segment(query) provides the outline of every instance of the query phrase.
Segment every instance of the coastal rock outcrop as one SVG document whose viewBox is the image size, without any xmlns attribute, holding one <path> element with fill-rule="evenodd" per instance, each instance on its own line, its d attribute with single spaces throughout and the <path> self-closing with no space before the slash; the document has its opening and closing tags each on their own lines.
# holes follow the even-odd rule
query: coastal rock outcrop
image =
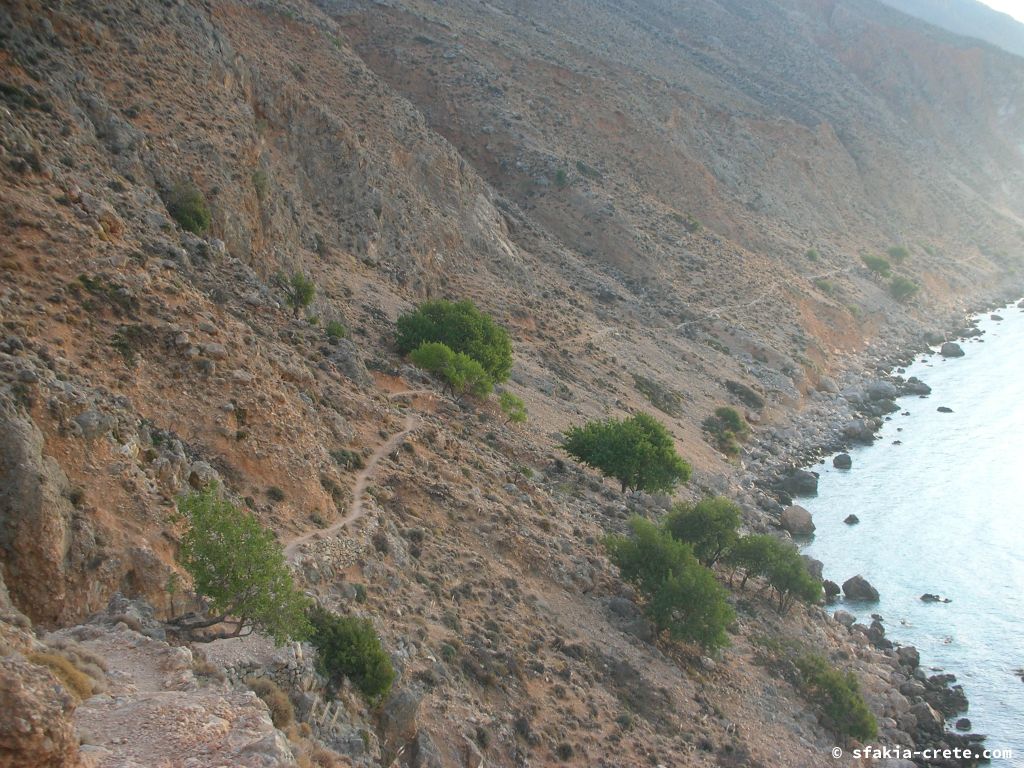
<svg viewBox="0 0 1024 768">
<path fill-rule="evenodd" d="M 833 459 L 833 466 L 838 469 L 850 469 L 852 466 L 852 457 L 847 453 L 843 453 L 836 455 Z"/>
</svg>

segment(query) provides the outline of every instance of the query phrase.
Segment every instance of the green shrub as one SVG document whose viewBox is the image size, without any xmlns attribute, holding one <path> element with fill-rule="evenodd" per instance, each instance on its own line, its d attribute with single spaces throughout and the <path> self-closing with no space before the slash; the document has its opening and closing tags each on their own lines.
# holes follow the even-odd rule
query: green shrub
<svg viewBox="0 0 1024 768">
<path fill-rule="evenodd" d="M 741 510 L 737 505 L 725 497 L 718 496 L 705 498 L 693 506 L 678 503 L 665 519 L 663 524 L 666 530 L 676 539 L 690 544 L 697 558 L 706 566 L 713 566 L 738 540 L 738 530 L 741 520 Z"/>
<path fill-rule="evenodd" d="M 605 541 L 610 557 L 619 568 L 623 579 L 635 584 L 646 597 L 645 612 L 658 629 L 666 631 L 675 639 L 697 642 L 706 649 L 727 645 L 726 627 L 734 620 L 734 614 L 727 602 L 725 591 L 709 570 L 698 563 L 690 545 L 676 540 L 664 530 L 641 518 L 631 520 L 632 537 L 611 536 Z"/>
<path fill-rule="evenodd" d="M 178 512 L 189 526 L 182 536 L 178 558 L 192 578 L 195 593 L 205 599 L 205 617 L 186 616 L 170 620 L 169 625 L 198 639 L 208 640 L 247 634 L 257 629 L 269 635 L 279 644 L 291 639 L 303 639 L 310 629 L 306 615 L 308 600 L 295 586 L 281 547 L 271 530 L 262 527 L 256 519 L 220 496 L 216 486 L 212 485 L 201 491 L 192 493 L 178 500 Z M 222 624 L 234 625 L 234 631 L 196 638 L 194 632 Z"/>
<path fill-rule="evenodd" d="M 746 438 L 749 433 L 749 428 L 743 418 L 734 408 L 724 406 L 716 409 L 715 414 L 707 418 L 703 423 L 703 429 L 713 437 L 720 451 L 729 456 L 739 455 L 740 447 L 739 443 Z"/>
<path fill-rule="evenodd" d="M 870 270 L 886 278 L 890 277 L 892 268 L 890 262 L 885 257 L 871 254 L 867 254 L 861 257 L 863 261 Z"/>
<path fill-rule="evenodd" d="M 289 277 L 279 273 L 276 277 L 276 282 L 284 293 L 286 305 L 292 309 L 294 316 L 298 317 L 301 310 L 307 307 L 312 303 L 316 290 L 315 284 L 310 278 L 300 271 L 296 270 Z"/>
<path fill-rule="evenodd" d="M 204 196 L 199 188 L 191 181 L 178 183 L 171 191 L 166 201 L 167 210 L 175 221 L 184 229 L 197 235 L 202 235 L 208 230 L 211 223 L 211 214 Z"/>
<path fill-rule="evenodd" d="M 813 280 L 814 286 L 827 295 L 832 295 L 836 292 L 836 287 L 834 283 L 826 278 L 822 277 L 818 277 Z"/>
<path fill-rule="evenodd" d="M 567 433 L 562 445 L 564 450 L 582 462 L 619 481 L 623 492 L 630 489 L 652 492 L 669 491 L 679 483 L 687 482 L 691 472 L 690 466 L 678 455 L 672 438 L 664 426 L 648 414 L 641 413 L 621 421 L 613 419 L 590 422 L 583 427 L 573 427 Z"/>
<path fill-rule="evenodd" d="M 919 291 L 919 286 L 911 280 L 901 275 L 894 276 L 890 283 L 889 289 L 892 296 L 899 301 L 903 301 L 915 295 Z"/>
<path fill-rule="evenodd" d="M 818 262 L 820 259 L 820 255 L 816 249 L 811 248 L 807 250 L 805 255 L 808 260 L 812 262 Z"/>
<path fill-rule="evenodd" d="M 506 330 L 494 322 L 492 318 L 482 313 L 468 300 L 457 302 L 438 300 L 423 303 L 413 312 L 400 317 L 397 323 L 397 345 L 400 352 L 408 355 L 426 342 L 437 342 L 443 344 L 456 353 L 462 353 L 479 363 L 493 382 L 499 383 L 508 379 L 512 365 L 512 345 Z"/>
<path fill-rule="evenodd" d="M 726 562 L 735 569 L 743 569 L 743 578 L 741 584 L 741 589 L 745 587 L 747 580 L 751 577 L 761 577 L 766 575 L 771 558 L 778 544 L 778 540 L 771 535 L 755 534 L 742 537 L 732 546 L 726 556 Z"/>
<path fill-rule="evenodd" d="M 410 360 L 417 366 L 440 376 L 445 383 L 445 388 L 457 397 L 467 393 L 484 399 L 493 390 L 493 382 L 479 362 L 463 353 L 453 351 L 446 344 L 435 342 L 426 342 L 410 354 Z"/>
<path fill-rule="evenodd" d="M 899 264 L 903 263 L 910 255 L 909 250 L 904 246 L 893 246 L 888 249 L 888 256 L 894 263 Z"/>
<path fill-rule="evenodd" d="M 869 742 L 877 736 L 877 722 L 861 695 L 856 677 L 852 672 L 843 673 L 832 667 L 822 656 L 815 654 L 806 654 L 795 659 L 795 663 L 800 675 L 801 688 L 811 701 L 818 706 L 827 725 L 840 735 L 854 738 L 862 742 Z"/>
<path fill-rule="evenodd" d="M 254 172 L 252 177 L 253 185 L 258 199 L 261 203 L 265 200 L 269 190 L 269 177 L 265 170 L 260 169 Z"/>
<path fill-rule="evenodd" d="M 502 411 L 506 418 L 506 423 L 523 423 L 527 421 L 527 412 L 523 400 L 510 392 L 506 391 L 501 393 L 499 400 L 499 404 Z"/>
<path fill-rule="evenodd" d="M 325 327 L 325 332 L 327 336 L 332 342 L 347 337 L 348 332 L 345 326 L 340 322 L 336 320 L 331 320 Z"/>
<path fill-rule="evenodd" d="M 563 169 L 558 169 L 555 174 L 555 183 L 558 188 L 565 188 L 568 184 L 568 177 L 567 172 Z"/>
<path fill-rule="evenodd" d="M 379 701 L 390 691 L 395 675 L 392 664 L 369 620 L 338 615 L 317 607 L 309 613 L 313 630 L 310 641 L 318 652 L 317 664 L 321 672 L 336 686 L 340 685 L 342 677 L 347 677 L 358 690 L 370 701 Z"/>
</svg>

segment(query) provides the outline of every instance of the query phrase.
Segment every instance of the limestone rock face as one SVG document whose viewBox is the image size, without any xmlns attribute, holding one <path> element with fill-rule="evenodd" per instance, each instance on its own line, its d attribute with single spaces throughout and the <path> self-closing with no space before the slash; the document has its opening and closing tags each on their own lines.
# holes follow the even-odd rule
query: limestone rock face
<svg viewBox="0 0 1024 768">
<path fill-rule="evenodd" d="M 75 708 L 75 701 L 48 669 L 30 663 L 22 657 L 16 655 L 0 658 L 0 763 L 0 768 L 64 768 L 78 765 L 78 740 L 71 718 Z"/>
<path fill-rule="evenodd" d="M 36 622 L 53 623 L 60 616 L 66 596 L 65 562 L 71 546 L 70 529 L 72 506 L 67 497 L 69 486 L 67 477 L 55 461 L 43 455 L 43 436 L 32 421 L 9 411 L 0 414 L 0 468 L 0 545 L 3 551 L 5 577 L 13 602 Z"/>
</svg>

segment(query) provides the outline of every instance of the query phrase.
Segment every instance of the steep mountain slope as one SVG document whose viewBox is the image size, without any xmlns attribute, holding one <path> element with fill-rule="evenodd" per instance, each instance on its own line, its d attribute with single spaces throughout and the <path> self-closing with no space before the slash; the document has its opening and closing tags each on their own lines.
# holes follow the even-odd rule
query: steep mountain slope
<svg viewBox="0 0 1024 768">
<path fill-rule="evenodd" d="M 828 376 L 882 361 L 934 319 L 1020 283 L 1023 202 L 1020 61 L 937 34 L 867 2 L 707 3 L 402 3 L 137 0 L 64 4 L 28 1 L 0 7 L 0 321 L 0 538 L 4 579 L 14 605 L 42 628 L 70 626 L 103 609 L 116 591 L 145 598 L 164 616 L 179 531 L 170 516 L 176 494 L 218 479 L 287 545 L 303 584 L 329 606 L 372 616 L 399 669 L 399 698 L 415 716 L 395 733 L 352 699 L 317 725 L 318 735 L 360 764 L 524 764 L 818 765 L 833 740 L 786 677 L 765 668 L 767 635 L 827 650 L 857 672 L 891 739 L 919 737 L 902 693 L 907 667 L 814 609 L 796 609 L 783 623 L 759 595 L 740 593 L 733 645 L 717 662 L 655 639 L 605 557 L 600 539 L 635 513 L 658 516 L 670 501 L 641 494 L 623 498 L 556 450 L 560 430 L 585 419 L 655 409 L 697 471 L 683 498 L 720 490 L 741 500 L 750 530 L 773 530 L 781 504 L 754 473 L 787 467 L 794 443 L 806 448 L 831 435 L 784 429 L 799 406 L 830 407 L 838 425 L 851 409 Z M 420 299 L 469 297 L 510 329 L 517 354 L 510 389 L 528 401 L 531 424 L 508 426 L 494 404 L 455 403 L 393 351 L 394 321 Z M 764 440 L 734 463 L 702 435 L 701 421 L 723 403 L 744 409 Z M 900 244 L 911 254 L 896 270 L 922 285 L 917 299 L 899 303 L 859 257 Z M 210 201 L 211 232 L 197 237 L 173 222 L 168 205 L 186 182 Z M 318 295 L 305 314 L 292 314 L 274 275 L 295 269 L 312 275 Z M 361 517 L 340 536 L 309 536 L 355 509 Z M 332 319 L 349 328 L 349 338 L 333 342 L 322 329 Z M 295 694 L 313 710 L 327 705 L 305 689 Z M 350 457 L 379 458 L 370 477 Z"/>
<path fill-rule="evenodd" d="M 1020 56 L 1024 56 L 1024 25 L 1012 17 L 974 0 L 882 0 L 885 4 L 956 34 L 980 39 Z"/>
</svg>

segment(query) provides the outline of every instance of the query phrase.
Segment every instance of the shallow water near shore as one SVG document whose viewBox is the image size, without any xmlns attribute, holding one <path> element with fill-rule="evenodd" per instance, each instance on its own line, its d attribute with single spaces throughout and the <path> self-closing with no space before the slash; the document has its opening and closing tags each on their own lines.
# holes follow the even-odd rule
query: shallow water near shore
<svg viewBox="0 0 1024 768">
<path fill-rule="evenodd" d="M 1024 311 L 1011 304 L 994 312 L 1005 318 L 1001 323 L 983 315 L 984 342 L 963 341 L 965 357 L 945 360 L 936 354 L 917 358 L 904 376 L 917 376 L 933 388 L 931 396 L 899 398 L 900 410 L 885 424 L 875 445 L 851 449 L 852 470 L 833 469 L 831 460 L 809 468 L 820 473 L 818 497 L 796 500 L 812 512 L 817 531 L 803 552 L 824 562 L 824 576 L 840 584 L 859 573 L 877 588 L 881 597 L 876 605 L 841 600 L 829 609 L 845 608 L 869 625 L 872 612 L 882 615 L 889 639 L 919 648 L 923 668 L 956 674 L 970 702 L 971 731 L 989 734 L 988 749 L 1013 749 L 1012 760 L 992 760 L 994 766 L 1024 765 L 1024 681 L 1014 671 L 1024 667 Z M 923 603 L 919 597 L 927 592 L 951 599 L 950 603 Z M 856 526 L 842 522 L 851 512 L 861 519 Z M 937 413 L 939 405 L 953 409 L 952 413 Z"/>
</svg>

